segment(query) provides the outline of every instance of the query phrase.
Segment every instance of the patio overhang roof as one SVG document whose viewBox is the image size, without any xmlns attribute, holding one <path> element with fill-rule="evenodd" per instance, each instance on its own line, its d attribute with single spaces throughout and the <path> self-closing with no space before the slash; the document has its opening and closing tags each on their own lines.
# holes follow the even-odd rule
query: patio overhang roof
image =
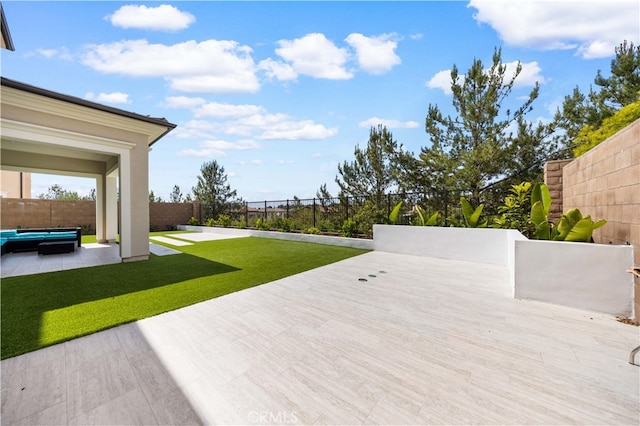
<svg viewBox="0 0 640 426">
<path fill-rule="evenodd" d="M 0 26 L 1 36 L 0 47 L 13 51 L 16 50 L 13 43 L 4 11 L 2 4 L 0 2 Z"/>
<path fill-rule="evenodd" d="M 96 178 L 97 205 L 96 226 L 98 239 L 107 241 L 114 240 L 119 228 L 123 260 L 148 258 L 148 153 L 151 146 L 177 126 L 162 118 L 155 118 L 103 105 L 2 77 L 0 81 L 1 166 L 3 170 L 11 170 Z M 120 202 L 120 215 L 116 210 L 118 193 Z M 116 194 L 116 181 L 119 177 L 119 189 Z M 121 224 L 114 222 L 118 216 Z"/>
</svg>

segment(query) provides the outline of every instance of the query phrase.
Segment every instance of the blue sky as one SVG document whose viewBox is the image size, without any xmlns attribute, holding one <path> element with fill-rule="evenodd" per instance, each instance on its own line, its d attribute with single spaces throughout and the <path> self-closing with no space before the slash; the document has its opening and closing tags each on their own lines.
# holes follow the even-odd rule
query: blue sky
<svg viewBox="0 0 640 426">
<path fill-rule="evenodd" d="M 2 76 L 146 115 L 166 118 L 179 127 L 155 144 L 150 154 L 150 189 L 166 200 L 176 183 L 185 194 L 195 185 L 201 164 L 214 158 L 225 167 L 231 186 L 247 201 L 311 198 L 322 183 L 336 196 L 337 164 L 353 160 L 354 145 L 366 146 L 371 125 L 385 124 L 401 144 L 414 153 L 430 143 L 423 127 L 428 104 L 436 104 L 447 113 L 452 113 L 448 73 L 454 63 L 464 74 L 476 57 L 488 65 L 495 47 L 501 47 L 503 61 L 511 67 L 519 60 L 524 67 L 510 102 L 527 95 L 536 80 L 541 84 L 540 95 L 529 118 L 546 121 L 576 85 L 586 92 L 599 68 L 607 76 L 615 47 L 624 40 L 640 42 L 640 3 L 636 0 L 582 1 L 475 0 L 467 1 L 359 2 L 19 2 L 3 1 L 16 52 L 2 51 Z M 44 192 L 53 182 L 85 195 L 94 187 L 93 180 L 57 176 L 33 175 L 32 197 Z"/>
</svg>

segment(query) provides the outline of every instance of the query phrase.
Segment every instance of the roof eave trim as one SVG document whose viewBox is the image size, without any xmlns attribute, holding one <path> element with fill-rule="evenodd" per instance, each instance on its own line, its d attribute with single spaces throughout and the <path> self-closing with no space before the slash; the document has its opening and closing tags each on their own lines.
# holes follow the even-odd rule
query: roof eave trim
<svg viewBox="0 0 640 426">
<path fill-rule="evenodd" d="M 2 37 L 4 41 L 6 48 L 11 51 L 15 51 L 15 47 L 11 36 L 7 20 L 4 11 L 2 3 L 0 3 L 0 21 Z"/>
</svg>

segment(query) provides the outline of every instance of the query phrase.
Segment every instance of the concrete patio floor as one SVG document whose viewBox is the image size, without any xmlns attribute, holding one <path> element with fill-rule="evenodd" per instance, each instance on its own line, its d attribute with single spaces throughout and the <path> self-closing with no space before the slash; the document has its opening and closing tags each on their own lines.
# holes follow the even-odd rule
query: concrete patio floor
<svg viewBox="0 0 640 426">
<path fill-rule="evenodd" d="M 4 278 L 14 276 L 34 274 L 101 265 L 116 263 L 120 263 L 121 259 L 119 255 L 119 246 L 115 243 L 91 243 L 84 244 L 73 252 L 69 253 L 49 255 L 38 255 L 35 251 L 26 252 L 8 253 L 3 256 L 0 261 L 0 277 Z"/>
<path fill-rule="evenodd" d="M 511 299 L 506 269 L 496 266 L 376 252 L 372 252 L 338 263 L 13 358 L 2 360 L 2 424 L 478 424 L 638 424 L 640 413 L 640 368 L 627 363 L 629 351 L 640 343 L 639 328 L 617 322 L 609 316 L 537 302 Z"/>
</svg>

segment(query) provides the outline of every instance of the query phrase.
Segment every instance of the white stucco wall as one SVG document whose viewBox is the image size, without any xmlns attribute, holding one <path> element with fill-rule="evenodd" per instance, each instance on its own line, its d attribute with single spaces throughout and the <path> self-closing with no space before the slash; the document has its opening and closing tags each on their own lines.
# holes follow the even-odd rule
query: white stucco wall
<svg viewBox="0 0 640 426">
<path fill-rule="evenodd" d="M 521 299 L 531 299 L 615 315 L 631 316 L 633 308 L 633 276 L 627 272 L 633 262 L 633 248 L 630 246 L 526 240 L 528 241 L 515 241 L 515 297 Z"/>
<path fill-rule="evenodd" d="M 374 250 L 405 254 L 459 260 L 508 266 L 509 259 L 508 250 L 509 238 L 517 238 L 509 235 L 515 233 L 521 236 L 519 232 L 510 230 L 490 229 L 479 229 L 440 227 L 427 227 L 392 225 L 374 225 L 373 229 L 374 243 Z"/>
</svg>

